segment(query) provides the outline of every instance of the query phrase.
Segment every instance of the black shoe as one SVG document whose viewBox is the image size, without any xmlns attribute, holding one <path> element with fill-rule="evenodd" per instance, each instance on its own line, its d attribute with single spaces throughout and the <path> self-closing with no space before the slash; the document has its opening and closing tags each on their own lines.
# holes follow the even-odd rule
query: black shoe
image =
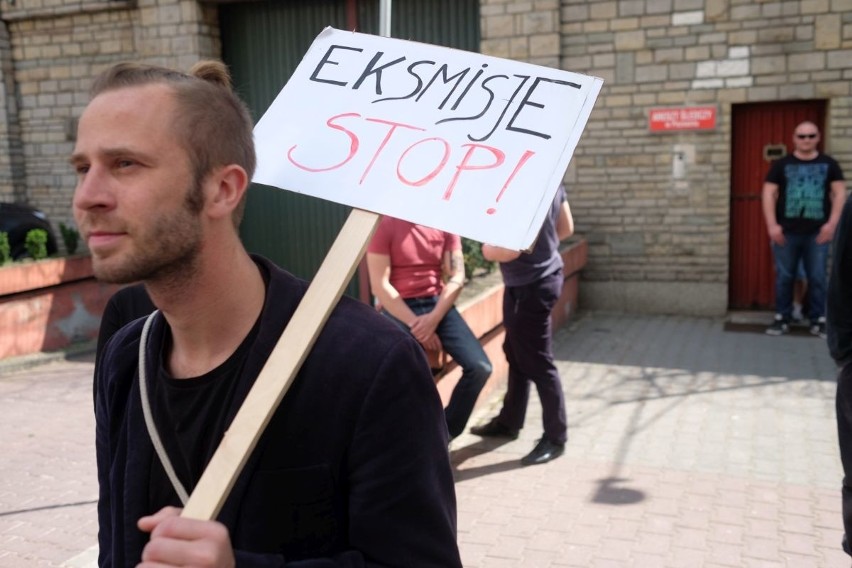
<svg viewBox="0 0 852 568">
<path fill-rule="evenodd" d="M 513 430 L 504 425 L 495 418 L 483 425 L 473 427 L 469 430 L 472 434 L 484 437 L 494 437 L 507 438 L 513 440 L 518 439 L 518 431 Z"/>
<path fill-rule="evenodd" d="M 552 442 L 545 437 L 542 437 L 531 452 L 521 459 L 521 464 L 525 466 L 543 464 L 548 462 L 560 456 L 564 453 L 564 444 L 559 444 Z"/>
<path fill-rule="evenodd" d="M 776 314 L 772 325 L 765 330 L 765 334 L 773 336 L 780 336 L 789 333 L 789 322 L 780 314 Z"/>
</svg>

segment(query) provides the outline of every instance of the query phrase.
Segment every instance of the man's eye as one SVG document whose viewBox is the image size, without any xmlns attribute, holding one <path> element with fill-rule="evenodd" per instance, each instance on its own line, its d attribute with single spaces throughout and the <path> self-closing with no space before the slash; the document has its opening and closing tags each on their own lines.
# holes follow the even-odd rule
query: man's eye
<svg viewBox="0 0 852 568">
<path fill-rule="evenodd" d="M 87 165 L 80 165 L 76 167 L 76 172 L 79 176 L 80 175 L 87 173 L 89 170 L 89 166 Z"/>
<path fill-rule="evenodd" d="M 127 159 L 122 159 L 124 160 L 118 160 L 116 163 L 117 167 L 122 168 L 126 168 L 135 165 L 135 162 L 131 160 Z"/>
</svg>

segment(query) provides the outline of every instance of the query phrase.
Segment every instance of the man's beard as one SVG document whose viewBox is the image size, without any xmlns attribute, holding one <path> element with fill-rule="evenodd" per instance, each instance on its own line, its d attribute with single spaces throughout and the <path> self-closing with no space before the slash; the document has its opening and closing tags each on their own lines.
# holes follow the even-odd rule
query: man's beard
<svg viewBox="0 0 852 568">
<path fill-rule="evenodd" d="M 176 211 L 167 213 L 156 218 L 152 225 L 148 225 L 142 234 L 136 233 L 134 237 L 136 248 L 119 263 L 99 262 L 97 257 L 93 258 L 93 271 L 98 280 L 111 283 L 125 284 L 142 281 L 169 284 L 177 284 L 194 273 L 201 248 L 201 227 L 199 219 L 200 205 L 199 199 L 201 189 L 198 183 L 188 194 L 183 207 Z"/>
</svg>

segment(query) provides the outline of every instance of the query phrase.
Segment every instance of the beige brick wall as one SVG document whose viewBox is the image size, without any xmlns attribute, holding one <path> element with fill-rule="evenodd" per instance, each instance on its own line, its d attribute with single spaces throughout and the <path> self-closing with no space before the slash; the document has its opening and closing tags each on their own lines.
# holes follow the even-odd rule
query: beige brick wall
<svg viewBox="0 0 852 568">
<path fill-rule="evenodd" d="M 559 4 L 557 0 L 518 1 L 506 0 L 481 0 L 480 7 L 482 37 L 481 48 L 482 53 L 498 57 L 508 58 L 558 68 L 560 61 L 560 27 Z"/>
<path fill-rule="evenodd" d="M 92 78 L 105 67 L 122 60 L 136 60 L 186 69 L 199 59 L 218 56 L 220 50 L 216 8 L 190 0 L 37 0 L 17 1 L 0 0 L 0 9 L 8 31 L 8 56 L 0 61 L 3 81 L 0 85 L 0 200 L 25 200 L 45 210 L 57 228 L 60 222 L 73 223 L 70 207 L 76 177 L 66 161 L 73 148 L 76 122 L 86 104 Z M 4 38 L 0 33 L 0 59 L 4 52 Z M 9 100 L 9 84 L 17 95 Z M 18 167 L 7 167 L 17 161 Z"/>
<path fill-rule="evenodd" d="M 601 76 L 606 82 L 566 178 L 578 229 L 591 246 L 580 300 L 590 307 L 721 314 L 727 307 L 731 106 L 738 103 L 813 98 L 828 99 L 826 147 L 849 173 L 852 168 L 852 0 L 481 0 L 482 53 Z M 69 222 L 74 179 L 67 164 L 76 120 L 85 104 L 92 75 L 115 61 L 133 58 L 185 69 L 202 57 L 218 56 L 220 49 L 216 6 L 192 0 L 0 0 L 0 146 L 0 200 L 26 199 L 45 209 L 56 222 Z M 648 134 L 647 113 L 651 107 L 718 104 L 719 126 L 711 133 Z M 676 153 L 686 157 L 685 176 L 675 179 L 672 166 Z"/>
<path fill-rule="evenodd" d="M 578 231 L 589 239 L 589 260 L 582 285 L 584 304 L 599 308 L 720 314 L 727 310 L 731 124 L 731 106 L 738 103 L 811 98 L 828 98 L 826 148 L 852 173 L 852 90 L 852 21 L 848 20 L 852 4 L 849 0 L 789 2 L 741 0 L 640 0 L 607 1 L 563 0 L 560 7 L 561 67 L 605 78 L 603 90 L 567 175 L 570 199 Z M 650 107 L 718 104 L 719 124 L 715 132 L 655 134 L 647 132 L 647 114 Z M 675 179 L 672 165 L 677 151 L 688 157 L 684 178 Z"/>
</svg>

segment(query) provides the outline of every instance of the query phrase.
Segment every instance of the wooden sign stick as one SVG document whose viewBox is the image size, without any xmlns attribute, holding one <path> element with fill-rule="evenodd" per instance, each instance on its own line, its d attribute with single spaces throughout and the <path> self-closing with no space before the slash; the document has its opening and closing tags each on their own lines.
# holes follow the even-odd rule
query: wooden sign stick
<svg viewBox="0 0 852 568">
<path fill-rule="evenodd" d="M 340 299 L 344 288 L 352 276 L 380 219 L 379 214 L 353 209 L 291 319 L 269 357 L 183 509 L 182 517 L 211 521 L 216 517 L 266 426 L 292 383 L 332 310 Z"/>
</svg>

